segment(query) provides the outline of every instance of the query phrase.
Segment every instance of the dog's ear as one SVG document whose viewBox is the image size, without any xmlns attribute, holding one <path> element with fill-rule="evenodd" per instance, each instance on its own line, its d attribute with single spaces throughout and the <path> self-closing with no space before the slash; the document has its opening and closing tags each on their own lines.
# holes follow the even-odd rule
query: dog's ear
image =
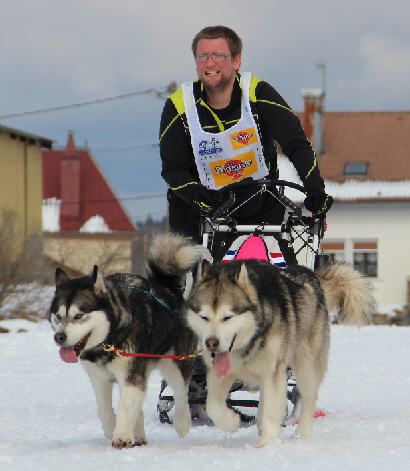
<svg viewBox="0 0 410 471">
<path fill-rule="evenodd" d="M 70 279 L 70 278 L 65 271 L 58 267 L 56 268 L 55 277 L 55 281 L 56 287 L 57 289 L 61 287 L 63 285 L 67 283 Z"/>
<path fill-rule="evenodd" d="M 211 265 L 209 261 L 205 259 L 203 259 L 199 265 L 198 269 L 197 278 L 199 281 L 204 280 L 210 276 L 210 269 Z"/>
<path fill-rule="evenodd" d="M 251 300 L 255 299 L 255 297 L 257 297 L 255 289 L 249 279 L 249 276 L 247 268 L 245 263 L 242 263 L 240 268 L 238 272 L 236 274 L 234 279 L 238 286 L 243 289 L 245 293 L 249 296 Z"/>
<path fill-rule="evenodd" d="M 236 283 L 240 285 L 241 286 L 249 284 L 249 280 L 248 273 L 246 266 L 243 262 L 238 272 L 236 273 L 235 278 Z"/>
<path fill-rule="evenodd" d="M 103 276 L 97 265 L 94 265 L 93 270 L 91 277 L 95 291 L 98 293 L 102 293 L 106 292 L 106 289 L 104 281 Z"/>
</svg>

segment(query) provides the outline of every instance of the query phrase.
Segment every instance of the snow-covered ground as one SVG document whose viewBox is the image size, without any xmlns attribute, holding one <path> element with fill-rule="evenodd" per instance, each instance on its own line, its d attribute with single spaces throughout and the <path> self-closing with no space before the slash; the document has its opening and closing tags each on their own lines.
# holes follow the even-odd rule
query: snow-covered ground
<svg viewBox="0 0 410 471">
<path fill-rule="evenodd" d="M 43 321 L 37 324 L 19 320 L 9 320 L 0 324 L 12 332 L 0 335 L 1 362 L 0 381 L 1 400 L 0 405 L 0 470 L 26 471 L 139 470 L 159 471 L 186 470 L 285 470 L 361 470 L 384 471 L 388 469 L 409 469 L 410 457 L 410 329 L 405 327 L 369 326 L 361 329 L 333 326 L 329 370 L 320 391 L 318 407 L 327 411 L 327 417 L 316 419 L 313 434 L 309 439 L 291 440 L 293 427 L 284 428 L 280 440 L 259 450 L 253 447 L 257 442 L 257 432 L 255 426 L 244 428 L 232 435 L 208 426 L 193 427 L 185 438 L 180 439 L 170 425 L 160 425 L 155 408 L 161 379 L 156 372 L 151 377 L 145 406 L 146 428 L 149 446 L 118 451 L 104 438 L 96 413 L 95 401 L 86 373 L 79 364 L 65 364 L 60 359 L 47 322 Z M 25 328 L 27 332 L 17 333 L 18 328 Z"/>
</svg>

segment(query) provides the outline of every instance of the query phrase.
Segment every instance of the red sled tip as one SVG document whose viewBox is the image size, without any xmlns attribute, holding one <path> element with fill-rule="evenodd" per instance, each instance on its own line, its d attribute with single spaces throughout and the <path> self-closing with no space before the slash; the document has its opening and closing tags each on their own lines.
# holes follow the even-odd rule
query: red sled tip
<svg viewBox="0 0 410 471">
<path fill-rule="evenodd" d="M 327 414 L 323 411 L 317 410 L 314 415 L 314 419 L 321 417 L 325 417 L 326 415 Z M 299 421 L 295 421 L 294 423 L 295 425 L 299 424 Z"/>
</svg>

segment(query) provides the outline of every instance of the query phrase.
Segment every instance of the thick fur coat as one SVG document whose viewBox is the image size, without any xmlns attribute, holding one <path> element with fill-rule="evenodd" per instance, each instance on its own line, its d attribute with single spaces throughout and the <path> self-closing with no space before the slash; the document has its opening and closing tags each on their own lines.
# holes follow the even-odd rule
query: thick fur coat
<svg viewBox="0 0 410 471">
<path fill-rule="evenodd" d="M 330 334 L 329 311 L 336 308 L 340 311 L 339 318 L 346 323 L 359 325 L 367 322 L 367 317 L 372 310 L 374 301 L 366 281 L 348 265 L 341 264 L 323 267 L 315 273 L 305 267 L 297 266 L 281 269 L 263 261 L 243 260 L 224 264 L 206 265 L 187 300 L 186 315 L 188 323 L 197 335 L 204 350 L 203 357 L 207 366 L 207 382 L 208 388 L 207 411 L 215 425 L 228 432 L 235 432 L 239 426 L 239 416 L 226 406 L 225 400 L 230 387 L 236 378 L 259 387 L 261 393 L 257 418 L 258 431 L 260 436 L 259 447 L 279 437 L 280 426 L 286 413 L 287 367 L 291 367 L 295 374 L 301 397 L 301 413 L 296 435 L 302 437 L 310 434 L 320 385 L 326 372 Z"/>
<path fill-rule="evenodd" d="M 175 398 L 175 409 L 174 426 L 179 435 L 183 436 L 188 432 L 191 422 L 187 394 L 194 360 L 181 361 L 168 359 L 117 356 L 111 351 L 106 351 L 106 345 L 112 345 L 120 351 L 136 353 L 185 355 L 195 351 L 197 341 L 191 330 L 186 326 L 181 314 L 186 273 L 190 271 L 203 256 L 202 247 L 190 244 L 180 236 L 169 234 L 156 237 L 151 246 L 148 255 L 148 278 L 119 272 L 104 278 L 96 266 L 91 276 L 70 279 L 66 273 L 58 268 L 56 272 L 56 291 L 50 310 L 49 320 L 55 333 L 54 338 L 60 349 L 60 357 L 67 362 L 75 362 L 79 359 L 89 375 L 96 397 L 98 413 L 106 437 L 112 440 L 112 445 L 116 448 L 130 447 L 147 443 L 142 409 L 149 373 L 157 367 L 174 390 Z M 112 389 L 115 382 L 120 386 L 120 402 L 115 416 L 112 402 Z"/>
</svg>

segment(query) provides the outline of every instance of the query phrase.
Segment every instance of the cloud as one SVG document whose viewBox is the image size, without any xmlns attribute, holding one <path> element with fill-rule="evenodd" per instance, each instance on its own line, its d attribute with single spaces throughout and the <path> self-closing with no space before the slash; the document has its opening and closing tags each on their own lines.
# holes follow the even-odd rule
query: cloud
<svg viewBox="0 0 410 471">
<path fill-rule="evenodd" d="M 110 0 L 15 0 L 0 3 L 2 58 L 2 85 L 0 89 L 1 115 L 81 102 L 153 88 L 162 88 L 174 80 L 178 83 L 196 78 L 195 66 L 190 48 L 193 36 L 204 26 L 222 24 L 232 27 L 242 37 L 244 45 L 242 70 L 249 70 L 274 85 L 293 108 L 300 111 L 303 106 L 300 89 L 321 86 L 321 74 L 315 66 L 315 62 L 324 62 L 326 66 L 326 110 L 409 109 L 410 65 L 409 0 L 391 0 L 375 6 L 374 0 L 340 0 L 329 5 L 329 0 L 302 1 L 257 0 L 251 5 L 247 0 L 208 0 L 204 3 L 197 0 L 120 0 L 114 3 Z M 163 102 L 146 94 L 134 98 L 58 112 L 2 121 L 6 125 L 54 139 L 64 146 L 68 129 L 74 129 L 77 144 L 82 145 L 86 139 L 91 148 L 119 148 L 136 145 L 135 152 L 94 152 L 118 194 L 134 194 L 163 191 L 164 184 L 160 176 L 160 160 L 157 154 L 148 154 L 143 145 L 157 142 L 159 123 Z"/>
<path fill-rule="evenodd" d="M 361 53 L 365 62 L 365 72 L 369 75 L 375 75 L 377 79 L 387 80 L 392 84 L 409 84 L 410 68 L 410 42 L 404 42 L 392 37 L 380 37 L 369 34 L 362 38 L 360 46 Z"/>
<path fill-rule="evenodd" d="M 343 102 L 342 95 L 353 88 L 348 77 L 365 64 L 364 77 L 372 82 L 373 55 L 379 50 L 386 52 L 394 48 L 396 44 L 380 44 L 380 39 L 393 34 L 392 23 L 398 31 L 398 38 L 408 37 L 406 15 L 409 11 L 408 1 L 392 0 L 392 6 L 372 7 L 372 0 L 341 0 L 329 9 L 327 0 L 314 0 L 306 10 L 303 0 L 295 0 L 291 3 L 268 0 L 258 0 L 249 11 L 249 3 L 244 0 L 229 1 L 209 0 L 199 8 L 199 0 L 152 0 L 148 2 L 121 0 L 114 5 L 109 0 L 42 0 L 40 4 L 27 0 L 2 3 L 0 15 L 7 19 L 0 30 L 0 42 L 9 46 L 2 49 L 2 61 L 7 65 L 2 76 L 2 88 L 8 92 L 0 93 L 3 113 L 89 100 L 154 87 L 159 88 L 175 80 L 179 83 L 195 77 L 195 67 L 190 49 L 191 37 L 204 26 L 212 24 L 225 24 L 236 29 L 244 41 L 243 70 L 249 70 L 274 84 L 292 106 L 301 107 L 300 88 L 320 85 L 321 78 L 314 66 L 316 61 L 326 62 L 330 85 L 340 85 L 337 96 L 329 93 L 328 97 Z M 363 30 L 367 32 L 360 43 Z"/>
<path fill-rule="evenodd" d="M 407 98 L 410 94 L 410 84 L 409 80 L 410 72 L 410 41 L 392 36 L 384 36 L 373 34 L 366 34 L 361 38 L 360 45 L 360 54 L 363 61 L 359 79 L 357 84 L 358 88 L 367 98 L 367 103 L 372 103 L 374 108 L 383 109 L 404 109 L 409 107 Z"/>
</svg>

